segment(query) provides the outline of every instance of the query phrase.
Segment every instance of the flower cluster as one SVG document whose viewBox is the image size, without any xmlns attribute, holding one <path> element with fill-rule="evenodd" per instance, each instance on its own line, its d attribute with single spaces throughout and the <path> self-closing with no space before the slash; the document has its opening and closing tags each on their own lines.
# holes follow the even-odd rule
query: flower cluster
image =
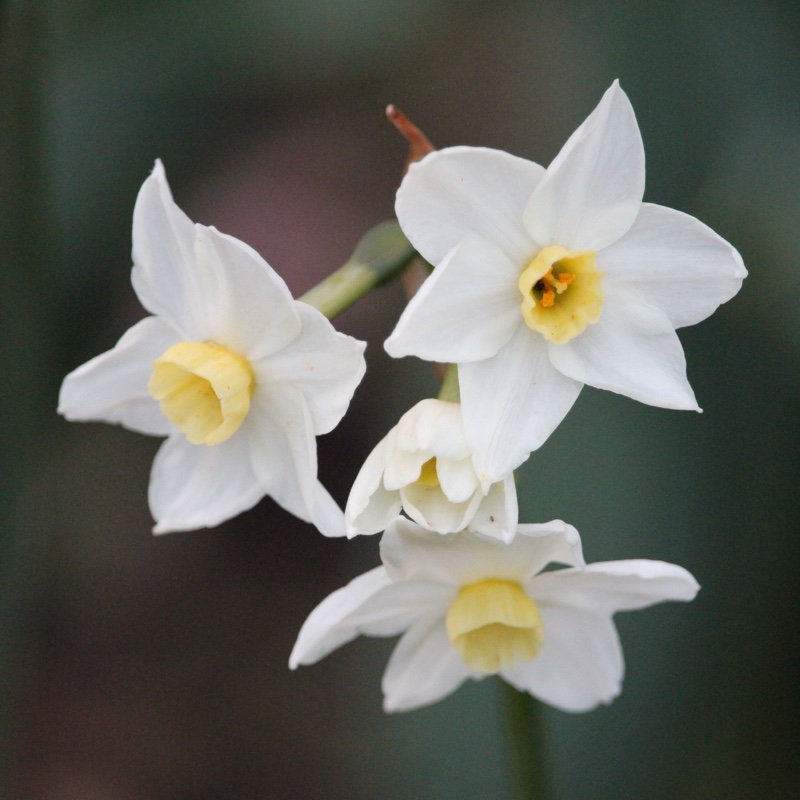
<svg viewBox="0 0 800 800">
<path fill-rule="evenodd" d="M 406 236 L 435 269 L 407 307 L 384 347 L 391 354 L 457 365 L 460 403 L 426 399 L 406 413 L 369 456 L 355 482 L 345 512 L 348 535 L 386 530 L 381 541 L 382 565 L 329 596 L 308 617 L 292 653 L 289 665 L 311 664 L 358 635 L 390 636 L 403 633 L 382 679 L 386 711 L 410 709 L 437 701 L 468 679 L 495 673 L 517 688 L 566 711 L 584 711 L 611 700 L 620 690 L 624 661 L 611 615 L 668 600 L 692 600 L 699 587 L 682 567 L 646 559 L 585 565 L 577 531 L 559 520 L 540 525 L 518 525 L 513 470 L 538 449 L 567 414 L 584 384 L 611 390 L 659 407 L 700 410 L 686 376 L 685 358 L 675 328 L 699 322 L 738 291 L 746 272 L 737 252 L 702 223 L 680 212 L 644 203 L 644 151 L 632 107 L 616 82 L 547 168 L 500 151 L 460 146 L 430 153 L 410 167 L 397 194 L 396 212 Z M 552 561 L 568 567 L 543 572 Z"/>
<path fill-rule="evenodd" d="M 746 272 L 737 251 L 699 221 L 679 212 L 644 202 L 644 151 L 632 107 L 616 82 L 547 168 L 502 152 L 461 146 L 428 153 L 410 166 L 397 194 L 397 218 L 411 246 L 435 267 L 385 343 L 388 353 L 450 364 L 457 388 L 409 409 L 371 452 L 354 482 L 344 514 L 317 480 L 315 438 L 339 423 L 364 372 L 363 344 L 336 332 L 321 312 L 291 297 L 286 286 L 264 260 L 240 241 L 189 221 L 173 201 L 160 162 L 142 188 L 134 211 L 133 286 L 151 315 L 128 331 L 115 348 L 75 370 L 63 383 L 59 410 L 70 419 L 102 419 L 166 438 L 154 462 L 149 499 L 158 532 L 216 525 L 269 496 L 331 537 L 380 533 L 381 564 L 323 600 L 303 624 L 289 666 L 313 663 L 358 635 L 401 636 L 382 679 L 387 712 L 434 703 L 467 680 L 497 674 L 516 688 L 566 711 L 583 711 L 611 701 L 620 691 L 624 662 L 612 615 L 669 600 L 689 601 L 699 586 L 682 567 L 658 561 L 632 560 L 585 564 L 578 531 L 562 521 L 520 525 L 514 470 L 540 447 L 569 411 L 584 384 L 620 393 L 657 407 L 698 410 L 676 329 L 702 320 L 738 291 Z"/>
</svg>

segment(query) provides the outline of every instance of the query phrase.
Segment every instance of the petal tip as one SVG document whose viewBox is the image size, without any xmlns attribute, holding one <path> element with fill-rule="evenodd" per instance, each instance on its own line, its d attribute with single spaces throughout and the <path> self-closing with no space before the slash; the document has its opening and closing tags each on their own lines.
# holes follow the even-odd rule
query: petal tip
<svg viewBox="0 0 800 800">
<path fill-rule="evenodd" d="M 621 87 L 620 82 L 618 78 L 615 78 L 608 90 L 606 90 L 606 94 L 613 98 L 618 96 L 622 98 L 630 105 L 630 101 L 625 90 Z"/>
<path fill-rule="evenodd" d="M 393 714 L 404 710 L 401 704 L 396 701 L 395 699 L 385 695 L 383 702 L 383 709 L 385 713 L 389 714 Z"/>
<path fill-rule="evenodd" d="M 343 537 L 352 538 L 346 532 L 345 530 L 325 528 L 324 530 L 317 525 L 317 529 L 327 538 L 345 538 Z"/>
<path fill-rule="evenodd" d="M 157 521 L 153 527 L 151 532 L 154 536 L 158 536 L 174 532 L 178 529 L 173 527 L 168 523 L 163 521 Z"/>
<path fill-rule="evenodd" d="M 409 355 L 398 342 L 393 333 L 390 337 L 385 340 L 384 345 L 384 349 L 387 353 L 389 355 L 394 358 L 400 358 Z"/>
<path fill-rule="evenodd" d="M 344 535 L 349 539 L 355 538 L 358 536 L 370 536 L 380 532 L 360 527 L 353 523 L 345 521 L 345 531 Z"/>
<path fill-rule="evenodd" d="M 312 524 L 327 538 L 340 538 L 348 536 L 343 513 L 339 507 L 332 498 L 328 495 L 326 500 L 321 502 L 318 499 L 312 507 L 310 515 Z"/>
</svg>

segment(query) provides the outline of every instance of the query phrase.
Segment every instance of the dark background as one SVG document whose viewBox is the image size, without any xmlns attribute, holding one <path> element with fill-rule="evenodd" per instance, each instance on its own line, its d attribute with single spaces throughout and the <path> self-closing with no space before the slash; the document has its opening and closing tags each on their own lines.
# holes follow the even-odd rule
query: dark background
<svg viewBox="0 0 800 800">
<path fill-rule="evenodd" d="M 314 667 L 289 672 L 287 659 L 299 626 L 316 602 L 377 562 L 377 537 L 328 541 L 268 501 L 217 529 L 152 538 L 145 491 L 157 440 L 101 424 L 71 425 L 54 415 L 63 375 L 106 348 L 143 314 L 129 285 L 131 215 L 136 194 L 157 156 L 163 159 L 177 202 L 191 217 L 251 243 L 300 294 L 344 261 L 365 229 L 391 216 L 405 145 L 383 117 L 385 103 L 396 102 L 440 145 L 494 146 L 546 164 L 618 77 L 636 109 L 648 159 L 646 199 L 695 214 L 739 248 L 751 273 L 740 295 L 704 324 L 680 332 L 702 415 L 651 408 L 587 388 L 564 424 L 524 468 L 520 489 L 523 521 L 563 518 L 579 527 L 589 560 L 645 557 L 680 562 L 704 587 L 694 604 L 664 606 L 617 618 L 629 669 L 623 694 L 613 705 L 582 716 L 546 711 L 550 764 L 557 798 L 795 798 L 799 781 L 798 399 L 800 395 L 800 7 L 796 3 L 700 0 L 523 2 L 352 2 L 6 0 L 1 12 L 0 253 L 2 280 L 2 537 L 0 541 L 0 664 L 3 796 L 28 800 L 166 800 L 278 798 L 510 798 L 502 693 L 497 679 L 469 685 L 434 707 L 393 717 L 381 712 L 380 679 L 392 642 L 359 639 Z M 339 329 L 369 341 L 367 374 L 342 425 L 319 442 L 321 478 L 342 504 L 365 455 L 408 406 L 437 389 L 427 364 L 386 358 L 381 345 L 404 305 L 401 288 L 393 285 L 337 319 Z"/>
</svg>

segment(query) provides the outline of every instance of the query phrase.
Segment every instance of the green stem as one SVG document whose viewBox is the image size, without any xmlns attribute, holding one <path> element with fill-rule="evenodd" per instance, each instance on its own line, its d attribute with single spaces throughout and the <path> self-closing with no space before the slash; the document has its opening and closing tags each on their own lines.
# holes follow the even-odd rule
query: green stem
<svg viewBox="0 0 800 800">
<path fill-rule="evenodd" d="M 541 703 L 527 693 L 520 692 L 510 685 L 503 683 L 507 711 L 511 764 L 514 787 L 514 796 L 522 800 L 551 800 L 552 794 L 548 782 L 545 767 L 547 763 L 544 726 Z"/>
<path fill-rule="evenodd" d="M 458 369 L 457 364 L 447 364 L 445 368 L 445 372 L 438 398 L 440 400 L 456 403 L 460 403 L 460 390 L 458 378 Z"/>
<path fill-rule="evenodd" d="M 316 308 L 330 319 L 338 315 L 370 291 L 388 282 L 401 273 L 417 254 L 395 221 L 388 221 L 375 226 L 361 239 L 350 259 L 340 268 L 298 299 Z"/>
</svg>

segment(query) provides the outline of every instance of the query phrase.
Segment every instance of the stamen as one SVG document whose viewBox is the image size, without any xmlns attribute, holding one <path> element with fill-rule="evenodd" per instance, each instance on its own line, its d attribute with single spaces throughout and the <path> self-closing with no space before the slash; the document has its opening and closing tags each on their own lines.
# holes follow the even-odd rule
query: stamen
<svg viewBox="0 0 800 800">
<path fill-rule="evenodd" d="M 595 267 L 595 251 L 569 251 L 559 246 L 550 246 L 542 249 L 519 277 L 519 288 L 522 295 L 521 311 L 527 325 L 555 343 L 563 343 L 583 332 L 587 326 L 598 320 L 602 309 L 602 278 L 604 274 Z"/>
<path fill-rule="evenodd" d="M 561 285 L 559 289 L 559 293 L 563 292 L 569 284 L 571 284 L 574 278 L 574 275 L 568 272 L 564 271 L 559 274 L 558 280 Z"/>
</svg>

